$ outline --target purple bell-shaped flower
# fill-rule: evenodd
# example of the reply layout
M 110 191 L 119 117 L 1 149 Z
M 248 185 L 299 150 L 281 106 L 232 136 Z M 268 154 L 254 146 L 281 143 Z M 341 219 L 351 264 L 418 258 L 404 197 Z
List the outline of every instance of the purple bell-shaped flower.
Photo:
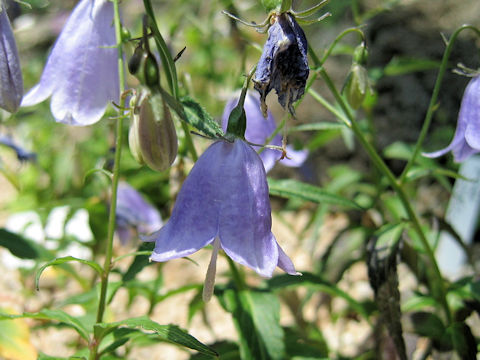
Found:
M 210 244 L 214 245 L 214 251 L 206 282 L 207 288 L 210 270 L 216 259 L 216 254 L 220 248 L 233 260 L 256 271 L 261 276 L 270 277 L 277 266 L 289 274 L 297 275 L 293 263 L 280 247 L 271 231 L 271 210 L 265 170 L 261 160 L 252 147 L 239 138 L 232 142 L 218 141 L 211 145 L 197 161 L 184 183 L 178 195 L 171 217 L 163 228 L 142 240 L 157 242 L 151 259 L 160 262 L 187 256 Z
M 445 148 L 435 152 L 427 153 L 423 153 L 424 156 L 433 158 L 441 156 L 452 150 L 455 162 L 461 162 L 473 154 L 480 152 L 480 75 L 472 78 L 466 88 L 462 99 L 456 131 L 452 142 Z
M 23 83 L 20 64 L 16 45 L 11 26 L 2 0 L 0 0 L 0 108 L 2 108 L 9 112 L 13 113 L 17 111 L 23 96 Z
M 134 235 L 135 230 L 141 234 L 147 234 L 152 232 L 162 226 L 162 220 L 160 214 L 157 209 L 147 202 L 138 191 L 122 180 L 118 185 L 116 215 L 116 231 L 122 244 L 126 244 Z
M 119 99 L 119 88 L 117 55 L 115 35 L 113 24 L 113 3 L 107 0 L 81 0 L 71 14 L 52 50 L 39 83 L 26 94 L 22 102 L 22 106 L 34 105 L 43 101 L 51 95 L 51 111 L 57 122 L 73 125 L 89 125 L 98 121 L 103 115 L 108 104 Z
M 267 109 L 267 118 L 263 117 L 260 107 L 259 95 L 256 93 L 247 92 L 244 105 L 244 108 L 247 120 L 245 139 L 250 142 L 256 144 L 266 144 L 271 135 L 276 129 L 276 125 L 275 120 L 271 112 Z M 308 156 L 308 150 L 295 150 L 290 145 L 286 145 L 287 157 L 280 160 L 282 153 L 277 150 L 266 148 L 259 154 L 263 162 L 266 172 L 269 172 L 272 168 L 279 159 L 281 164 L 290 167 L 298 167 L 302 165 Z M 238 102 L 238 96 L 229 101 L 225 107 L 222 118 L 222 127 L 225 132 L 228 124 L 228 119 L 229 115 Z M 282 146 L 282 136 L 278 134 L 267 144 L 278 146 Z

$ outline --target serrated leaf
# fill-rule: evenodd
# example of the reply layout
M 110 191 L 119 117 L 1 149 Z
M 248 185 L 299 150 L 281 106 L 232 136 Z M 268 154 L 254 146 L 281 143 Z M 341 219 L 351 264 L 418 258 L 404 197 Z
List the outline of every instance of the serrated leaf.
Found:
M 88 331 L 85 327 L 79 320 L 72 316 L 59 309 L 53 310 L 47 309 L 43 309 L 42 311 L 35 313 L 30 313 L 26 312 L 20 315 L 12 315 L 8 314 L 0 313 L 0 320 L 16 319 L 21 318 L 28 318 L 42 320 L 46 320 L 57 321 L 71 327 L 77 331 L 81 337 L 88 341 L 89 341 L 89 335 Z
M 90 266 L 93 269 L 100 275 L 104 272 L 100 265 L 93 261 L 86 260 L 70 256 L 66 256 L 68 257 L 57 258 L 47 263 L 40 267 L 36 274 L 35 279 L 35 285 L 37 290 L 39 290 L 39 280 L 42 273 L 47 267 L 55 265 L 59 265 L 72 261 L 79 262 L 86 265 Z
M 268 178 L 269 192 L 270 194 L 286 198 L 297 198 L 323 204 L 327 204 L 338 205 L 343 207 L 359 209 L 364 209 L 359 205 L 351 200 L 327 191 L 316 186 L 289 179 L 278 180 L 276 179 Z
M 219 356 L 216 352 L 196 339 L 185 331 L 174 325 L 161 325 L 151 320 L 147 316 L 127 319 L 117 322 L 96 324 L 97 330 L 99 332 L 101 328 L 107 329 L 114 328 L 121 326 L 126 326 L 130 328 L 135 328 L 139 327 L 145 330 L 155 332 L 162 340 L 181 345 L 208 355 Z
M 192 98 L 188 96 L 185 96 L 180 99 L 184 109 L 186 117 L 185 121 L 198 130 L 211 137 L 217 138 L 219 135 L 223 135 L 224 133 L 220 126 L 202 106 Z
M 272 290 L 280 289 L 288 287 L 304 286 L 309 288 L 313 288 L 319 291 L 322 291 L 331 295 L 342 298 L 356 311 L 369 322 L 368 314 L 365 308 L 358 302 L 345 292 L 330 282 L 325 280 L 318 276 L 311 273 L 304 272 L 301 276 L 292 276 L 287 274 L 276 276 L 267 281 L 268 287 Z

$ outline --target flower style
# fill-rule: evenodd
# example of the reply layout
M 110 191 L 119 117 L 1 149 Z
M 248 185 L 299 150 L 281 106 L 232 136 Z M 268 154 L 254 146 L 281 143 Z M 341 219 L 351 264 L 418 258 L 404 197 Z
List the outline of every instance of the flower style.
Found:
M 231 259 L 254 270 L 261 276 L 270 277 L 277 266 L 292 275 L 298 274 L 289 258 L 280 247 L 271 231 L 271 210 L 265 171 L 259 156 L 250 146 L 240 139 L 236 139 L 232 142 L 217 141 L 208 148 L 198 160 L 185 181 L 178 195 L 171 217 L 164 227 L 142 240 L 157 242 L 151 259 L 159 262 L 190 255 L 207 245 L 213 243 L 214 251 L 212 262 L 216 261 L 216 249 L 221 247 Z
M 466 88 L 462 99 L 456 131 L 452 142 L 445 148 L 435 152 L 427 153 L 423 153 L 424 156 L 432 158 L 438 157 L 450 151 L 453 153 L 455 162 L 461 162 L 473 154 L 480 152 L 480 76 L 475 76 L 469 83 Z
M 290 113 L 294 114 L 294 110 L 292 104 L 300 98 L 303 94 L 305 89 L 306 81 L 309 75 L 309 69 L 307 55 L 307 41 L 304 32 L 290 13 L 283 13 L 273 17 L 274 22 L 268 30 L 268 38 L 257 66 L 254 82 L 255 88 L 260 94 L 263 115 L 266 117 L 267 109 L 265 102 L 266 97 L 271 90 L 275 89 L 277 93 L 279 103 L 285 108 L 287 106 Z
M 102 117 L 109 102 L 119 100 L 119 85 L 116 43 L 113 25 L 113 3 L 107 0 L 81 0 L 73 11 L 52 50 L 39 83 L 27 93 L 21 106 L 28 106 L 36 104 L 51 96 L 51 111 L 57 122 L 80 126 L 93 124 Z
M 244 105 L 244 108 L 247 120 L 247 125 L 245 135 L 245 139 L 250 142 L 256 144 L 266 144 L 271 135 L 276 129 L 276 125 L 275 120 L 271 112 L 267 109 L 267 117 L 264 118 L 260 109 L 260 102 L 258 94 L 247 92 Z M 281 159 L 281 164 L 291 167 L 298 167 L 302 165 L 308 156 L 308 150 L 294 150 L 292 146 L 287 145 L 287 154 L 288 158 Z M 275 164 L 281 157 L 281 153 L 275 149 L 264 148 L 260 155 L 267 173 L 272 169 Z M 227 127 L 229 115 L 233 109 L 238 103 L 239 98 L 235 97 L 228 102 L 225 107 L 222 118 L 222 126 L 225 132 Z M 271 145 L 282 146 L 282 137 L 278 133 L 269 143 Z
M 133 230 L 136 230 L 140 233 L 147 234 L 152 232 L 162 226 L 162 220 L 160 214 L 157 209 L 145 201 L 141 194 L 127 183 L 123 181 L 120 181 L 118 187 L 117 195 L 116 218 L 116 231 L 122 244 L 126 244 L 132 237 Z
M 23 83 L 20 64 L 16 45 L 11 26 L 2 0 L 0 0 L 0 107 L 12 113 L 16 112 L 20 104 L 23 94 Z

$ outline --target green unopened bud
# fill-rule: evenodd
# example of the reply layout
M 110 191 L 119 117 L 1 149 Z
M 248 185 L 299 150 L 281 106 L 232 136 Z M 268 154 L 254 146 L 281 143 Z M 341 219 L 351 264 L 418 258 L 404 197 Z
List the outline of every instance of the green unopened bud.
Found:
M 127 28 L 122 25 L 121 30 L 121 36 L 122 42 L 126 42 L 130 40 L 131 38 L 131 34 L 128 28 Z
M 134 51 L 134 53 L 128 62 L 128 66 L 129 72 L 133 75 L 137 74 L 138 70 L 140 67 L 146 56 L 146 54 L 144 50 L 141 46 L 137 46 Z
M 135 159 L 141 164 L 145 164 L 154 170 L 163 171 L 169 168 L 175 159 L 178 148 L 176 132 L 169 109 L 160 94 L 146 92 L 140 96 L 139 105 L 134 109 L 129 134 L 129 144 L 131 152 Z
M 368 51 L 364 42 L 361 43 L 363 44 L 361 44 L 355 48 L 353 55 L 353 63 L 359 64 L 361 65 L 365 65 L 368 57 Z
M 352 66 L 351 70 L 344 87 L 343 92 L 348 102 L 353 109 L 358 109 L 362 104 L 367 94 L 369 88 L 369 84 L 368 75 L 366 69 L 362 66 L 358 64 L 354 63 Z
M 160 77 L 158 65 L 156 60 L 154 56 L 150 53 L 149 53 L 146 58 L 144 64 L 144 70 L 145 84 L 150 88 L 154 88 L 158 86 L 159 86 L 160 81 Z

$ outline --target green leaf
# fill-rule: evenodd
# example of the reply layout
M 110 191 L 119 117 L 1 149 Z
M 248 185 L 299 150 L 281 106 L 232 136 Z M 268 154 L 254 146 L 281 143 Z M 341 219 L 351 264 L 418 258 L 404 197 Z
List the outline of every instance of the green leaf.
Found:
M 436 347 L 443 350 L 448 350 L 452 348 L 451 337 L 447 334 L 445 326 L 440 318 L 436 315 L 432 313 L 426 312 L 417 312 L 410 315 L 412 324 L 416 333 L 421 336 L 429 337 L 433 340 Z
M 41 267 L 39 269 L 36 274 L 35 279 L 35 285 L 38 292 L 39 288 L 39 280 L 42 273 L 47 267 L 55 265 L 59 265 L 63 264 L 67 262 L 74 261 L 90 266 L 93 269 L 100 275 L 104 272 L 100 265 L 93 261 L 86 260 L 77 258 L 70 256 L 66 256 L 68 257 L 57 258 L 45 264 Z
M 280 304 L 275 294 L 264 292 L 243 291 L 239 294 L 244 307 L 250 314 L 261 341 L 262 341 L 271 359 L 283 359 L 285 354 L 284 334 L 280 324 Z
M 224 341 L 220 341 L 210 345 L 210 347 L 216 351 L 220 356 L 221 360 L 236 360 L 240 359 L 240 355 L 238 345 L 233 342 Z M 211 360 L 213 357 L 203 354 L 198 353 L 191 356 L 189 360 Z
M 0 246 L 4 247 L 9 250 L 11 254 L 19 258 L 24 259 L 32 259 L 43 258 L 48 257 L 49 252 L 41 246 L 33 241 L 25 238 L 19 235 L 2 228 L 0 230 Z
M 268 178 L 269 191 L 271 195 L 274 195 L 286 198 L 298 198 L 318 203 L 325 203 L 349 208 L 362 209 L 362 207 L 353 201 L 338 195 L 334 194 L 316 186 L 300 182 L 300 181 L 288 179 L 280 180 Z
M 238 291 L 231 289 L 226 289 L 220 292 L 219 299 L 222 305 L 228 312 L 232 313 L 233 320 L 238 333 L 241 359 L 256 359 L 260 360 L 275 359 L 285 359 L 285 350 L 283 329 L 279 326 L 280 306 L 277 298 L 273 293 L 246 291 Z
M 42 311 L 35 313 L 30 313 L 26 312 L 20 315 L 12 315 L 8 314 L 0 313 L 0 320 L 4 320 L 22 318 L 29 318 L 41 320 L 46 320 L 57 321 L 65 324 L 75 329 L 79 334 L 83 338 L 89 342 L 89 335 L 88 331 L 82 323 L 76 318 L 68 314 L 61 310 L 57 309 L 58 310 L 43 309 Z
M 14 360 L 35 360 L 37 357 L 36 351 L 30 340 L 30 336 L 29 327 L 24 319 L 15 319 L 17 320 L 4 321 L 0 321 L 0 358 Z
M 220 126 L 202 106 L 192 98 L 188 96 L 185 96 L 180 99 L 183 105 L 186 117 L 185 121 L 198 130 L 211 137 L 217 138 L 219 135 L 223 135 L 224 133 Z
M 303 286 L 327 293 L 333 296 L 336 296 L 342 298 L 356 311 L 369 322 L 367 310 L 362 305 L 345 292 L 333 284 L 314 274 L 305 272 L 300 276 L 292 276 L 287 274 L 276 276 L 266 282 L 271 290 L 282 289 L 288 287 L 292 287 Z
M 123 276 L 122 279 L 123 283 L 134 279 L 137 274 L 145 267 L 149 265 L 150 261 L 149 260 L 149 255 L 136 255 L 133 262 Z M 144 242 L 139 246 L 138 250 L 139 252 L 146 251 L 152 251 L 155 244 L 152 242 Z
M 454 348 L 462 359 L 477 359 L 477 346 L 475 338 L 472 333 L 470 327 L 464 323 L 456 322 L 451 325 L 447 328 L 447 332 L 451 337 Z
M 97 331 L 99 334 L 102 328 L 106 330 L 122 326 L 126 326 L 130 328 L 135 328 L 139 327 L 145 330 L 155 332 L 158 337 L 165 341 L 184 346 L 208 355 L 219 356 L 216 352 L 196 339 L 185 331 L 174 325 L 161 325 L 151 320 L 147 316 L 127 319 L 117 322 L 96 324 Z

